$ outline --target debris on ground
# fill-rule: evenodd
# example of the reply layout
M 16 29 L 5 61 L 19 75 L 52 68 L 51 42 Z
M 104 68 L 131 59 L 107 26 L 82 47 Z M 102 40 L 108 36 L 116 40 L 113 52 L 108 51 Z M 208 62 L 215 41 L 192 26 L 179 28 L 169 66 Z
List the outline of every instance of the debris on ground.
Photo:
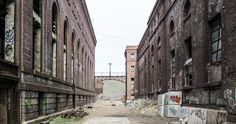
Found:
M 158 111 L 158 105 L 157 101 L 152 100 L 148 99 L 139 99 L 137 100 L 132 101 L 128 103 L 127 104 L 127 105 L 130 109 L 134 111 L 145 115 L 154 116 L 159 116 Z
M 50 124 L 64 124 L 66 122 L 76 122 L 82 118 L 88 115 L 89 115 L 89 113 L 84 111 L 84 108 L 85 107 L 79 107 L 81 108 L 74 109 L 70 111 L 66 112 L 55 118 L 50 121 Z M 86 106 L 85 108 L 92 108 L 92 106 Z
M 92 109 L 94 107 L 90 106 L 87 106 L 88 109 Z

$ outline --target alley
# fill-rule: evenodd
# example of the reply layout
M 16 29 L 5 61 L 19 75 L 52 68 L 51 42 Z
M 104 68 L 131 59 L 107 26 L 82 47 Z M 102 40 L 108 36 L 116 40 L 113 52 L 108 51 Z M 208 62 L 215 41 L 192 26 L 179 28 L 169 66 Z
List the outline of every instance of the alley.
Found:
M 161 118 L 162 117 L 155 117 L 142 115 L 134 112 L 130 110 L 126 107 L 124 105 L 121 101 L 98 101 L 93 105 L 93 109 L 88 109 L 85 111 L 89 112 L 89 115 L 83 119 L 82 119 L 81 123 L 84 124 L 165 124 L 168 122 L 170 122 L 170 120 Z

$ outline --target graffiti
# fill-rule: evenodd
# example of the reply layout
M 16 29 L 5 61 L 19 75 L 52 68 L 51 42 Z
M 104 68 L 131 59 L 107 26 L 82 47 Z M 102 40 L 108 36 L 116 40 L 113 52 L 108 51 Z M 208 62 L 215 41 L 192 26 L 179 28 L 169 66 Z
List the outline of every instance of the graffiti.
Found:
M 202 120 L 206 120 L 206 115 L 203 110 L 199 109 L 192 109 L 191 111 L 191 115 L 195 115 L 196 116 Z
M 232 110 L 235 108 L 236 104 L 234 98 L 232 96 L 232 90 L 228 89 L 227 88 L 224 92 L 224 98 L 226 102 L 226 103 L 231 109 Z
M 224 100 L 220 98 L 221 99 L 217 99 L 216 101 L 216 105 L 222 106 L 223 104 L 224 106 Z
M 174 107 L 170 107 L 169 109 L 170 113 L 172 113 L 174 115 L 178 114 L 177 113 L 177 111 Z
M 181 117 L 184 118 L 182 117 L 187 117 L 190 113 L 190 109 L 187 107 L 181 107 L 180 113 L 181 111 Z
M 181 97 L 179 96 L 170 96 L 170 100 L 172 100 L 172 101 L 177 103 L 180 104 L 181 102 Z
M 14 40 L 14 27 L 11 28 L 13 29 L 8 29 L 6 32 L 6 42 L 11 45 L 13 44 Z
M 12 29 L 7 30 L 6 32 L 6 36 L 5 40 L 6 38 L 6 43 L 5 52 L 7 56 L 9 56 L 13 53 L 14 39 L 14 27 L 12 27 Z
M 9 56 L 13 53 L 13 49 L 11 45 L 7 44 L 5 50 L 6 55 Z
M 227 118 L 227 113 L 223 112 L 218 112 L 217 115 L 216 120 L 217 124 L 224 124 L 226 122 Z

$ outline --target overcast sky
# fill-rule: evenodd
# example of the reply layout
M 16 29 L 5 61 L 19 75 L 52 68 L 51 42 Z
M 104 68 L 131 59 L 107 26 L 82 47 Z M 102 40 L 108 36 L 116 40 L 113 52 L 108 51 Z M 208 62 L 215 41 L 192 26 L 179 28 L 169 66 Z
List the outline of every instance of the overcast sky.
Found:
M 125 60 L 124 53 L 126 45 L 138 45 L 147 26 L 148 19 L 156 0 L 86 0 L 90 15 L 92 21 L 96 36 L 97 40 L 96 55 L 96 72 L 108 72 L 109 68 L 108 63 L 112 63 L 112 72 L 125 72 Z

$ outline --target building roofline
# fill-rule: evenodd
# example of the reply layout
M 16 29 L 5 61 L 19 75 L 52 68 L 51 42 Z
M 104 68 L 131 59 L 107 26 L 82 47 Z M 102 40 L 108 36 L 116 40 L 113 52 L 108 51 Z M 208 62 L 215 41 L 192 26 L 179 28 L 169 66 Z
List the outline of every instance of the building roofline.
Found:
M 156 11 L 156 10 L 158 7 L 161 0 L 156 0 L 156 2 L 149 16 L 149 18 L 147 24 L 149 24 L 152 19 L 154 14 Z
M 86 1 L 84 0 L 82 0 L 82 3 L 81 1 L 83 9 L 85 13 L 87 21 L 88 22 L 90 31 L 92 35 L 92 37 L 94 41 L 95 47 L 97 43 L 97 41 L 96 36 L 94 30 L 90 16 L 87 6 Z

